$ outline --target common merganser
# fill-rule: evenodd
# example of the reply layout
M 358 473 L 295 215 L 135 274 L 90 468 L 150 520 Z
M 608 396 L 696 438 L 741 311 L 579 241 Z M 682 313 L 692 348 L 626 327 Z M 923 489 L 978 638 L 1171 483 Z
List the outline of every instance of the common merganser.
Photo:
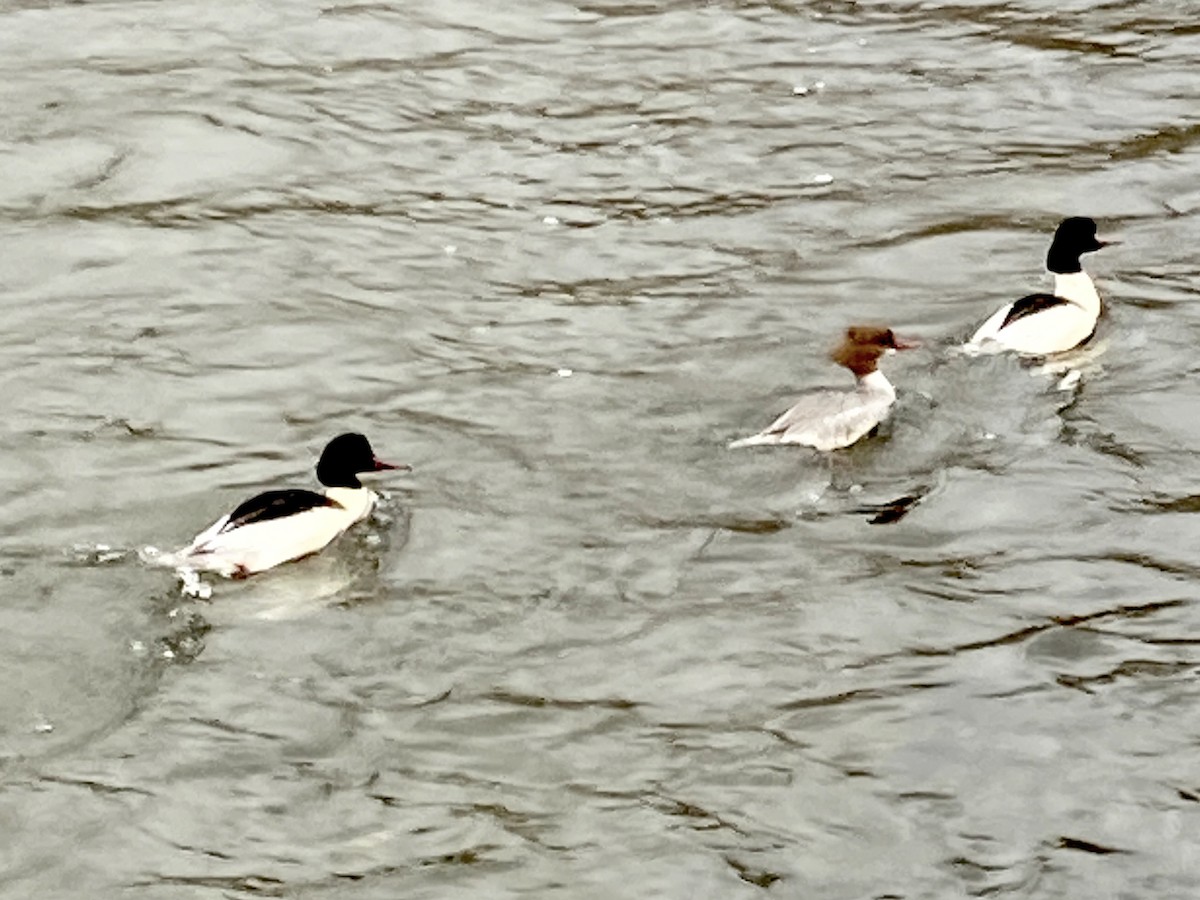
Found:
M 367 437 L 356 433 L 346 433 L 334 438 L 325 447 L 315 469 L 318 481 L 327 488 L 323 493 L 301 489 L 270 490 L 245 501 L 194 538 L 187 547 L 161 558 L 162 563 L 193 570 L 217 572 L 228 577 L 244 577 L 320 551 L 354 524 L 368 516 L 378 497 L 358 480 L 361 473 L 388 470 L 410 470 L 409 466 L 384 462 L 376 458 Z
M 827 451 L 850 446 L 867 434 L 884 419 L 896 396 L 893 386 L 878 368 L 878 359 L 886 353 L 917 347 L 917 342 L 898 338 L 890 329 L 872 326 L 851 326 L 830 358 L 854 372 L 858 387 L 854 390 L 823 389 L 806 395 L 759 434 L 732 442 L 730 448 L 763 445 L 800 444 Z
M 1091 279 L 1081 268 L 1080 255 L 1100 249 L 1114 242 L 1097 239 L 1097 224 L 1089 217 L 1071 217 L 1062 221 L 1056 231 L 1047 256 L 1046 267 L 1054 276 L 1054 292 L 1032 294 L 1001 308 L 982 325 L 964 347 L 969 352 L 1008 350 L 1034 356 L 1043 356 L 1068 351 L 1087 341 L 1093 335 L 1101 309 L 1101 300 Z

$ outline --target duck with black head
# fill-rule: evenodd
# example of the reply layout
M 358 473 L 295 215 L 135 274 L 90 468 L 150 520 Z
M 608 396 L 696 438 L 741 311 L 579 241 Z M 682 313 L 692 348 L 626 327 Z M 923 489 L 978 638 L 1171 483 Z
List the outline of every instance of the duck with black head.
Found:
M 1091 278 L 1082 268 L 1080 256 L 1118 242 L 1098 238 L 1095 220 L 1084 217 L 1069 217 L 1059 224 L 1047 255 L 1046 267 L 1054 276 L 1054 293 L 1036 293 L 1004 306 L 989 318 L 962 348 L 970 353 L 1011 351 L 1030 356 L 1046 356 L 1071 350 L 1088 341 L 1094 333 L 1102 308 L 1101 300 Z
M 898 338 L 890 328 L 860 325 L 850 327 L 831 355 L 833 361 L 849 369 L 857 379 L 854 390 L 820 389 L 807 394 L 760 433 L 731 443 L 730 448 L 767 445 L 805 445 L 824 452 L 850 446 L 874 429 L 886 416 L 896 397 L 895 389 L 878 367 L 878 360 L 885 354 L 920 346 L 915 340 Z
M 359 480 L 361 474 L 389 470 L 409 470 L 407 465 L 387 463 L 377 459 L 366 436 L 346 432 L 327 443 L 315 469 L 318 481 L 326 488 L 321 492 L 302 489 L 270 490 L 245 501 L 195 537 L 190 544 L 175 553 L 162 556 L 160 562 L 177 567 L 214 572 L 232 577 L 244 577 L 317 552 L 370 513 L 378 497 Z

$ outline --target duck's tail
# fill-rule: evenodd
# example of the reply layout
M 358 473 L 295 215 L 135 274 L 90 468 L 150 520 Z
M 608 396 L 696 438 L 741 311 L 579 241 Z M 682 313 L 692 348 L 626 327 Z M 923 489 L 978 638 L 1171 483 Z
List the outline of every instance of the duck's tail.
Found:
M 727 445 L 728 449 L 736 449 L 745 447 L 771 445 L 779 442 L 774 436 L 761 433 L 741 439 L 734 440 Z

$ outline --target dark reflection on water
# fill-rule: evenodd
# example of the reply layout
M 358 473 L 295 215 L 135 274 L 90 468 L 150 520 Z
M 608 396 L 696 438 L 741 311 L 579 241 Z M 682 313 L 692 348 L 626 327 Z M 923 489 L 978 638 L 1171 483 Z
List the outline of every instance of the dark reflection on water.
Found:
M 1193 896 L 1200 863 L 1192 836 L 1200 785 L 1191 712 L 1198 698 L 1194 355 L 1200 30 L 1186 0 L 1035 3 L 902 2 L 482 4 L 158 4 L 9 3 L 0 8 L 0 285 L 4 299 L 0 605 L 0 892 L 9 897 L 674 897 Z M 329 435 L 354 427 L 417 473 L 394 483 L 380 515 L 323 556 L 188 601 L 166 575 L 137 565 L 133 549 L 182 541 L 256 486 L 310 482 L 312 460 Z M 1064 214 L 1091 214 L 1126 243 L 1087 260 L 1110 306 L 1073 391 L 1009 358 L 964 360 L 948 350 L 1000 303 L 1040 288 L 1048 232 Z M 839 455 L 725 450 L 809 385 L 845 383 L 823 354 L 850 321 L 882 321 L 926 337 L 926 350 L 888 361 L 902 395 L 891 421 L 872 439 Z

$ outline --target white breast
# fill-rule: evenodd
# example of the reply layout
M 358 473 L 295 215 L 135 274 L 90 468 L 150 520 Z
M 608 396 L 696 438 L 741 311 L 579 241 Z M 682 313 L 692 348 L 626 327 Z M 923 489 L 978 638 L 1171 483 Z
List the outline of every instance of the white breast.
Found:
M 289 516 L 253 523 L 222 532 L 227 516 L 201 533 L 188 548 L 175 555 L 175 564 L 228 575 L 261 572 L 285 562 L 303 557 L 321 550 L 351 526 L 368 515 L 375 503 L 375 495 L 368 489 L 330 488 L 324 493 L 339 505 L 317 507 Z

